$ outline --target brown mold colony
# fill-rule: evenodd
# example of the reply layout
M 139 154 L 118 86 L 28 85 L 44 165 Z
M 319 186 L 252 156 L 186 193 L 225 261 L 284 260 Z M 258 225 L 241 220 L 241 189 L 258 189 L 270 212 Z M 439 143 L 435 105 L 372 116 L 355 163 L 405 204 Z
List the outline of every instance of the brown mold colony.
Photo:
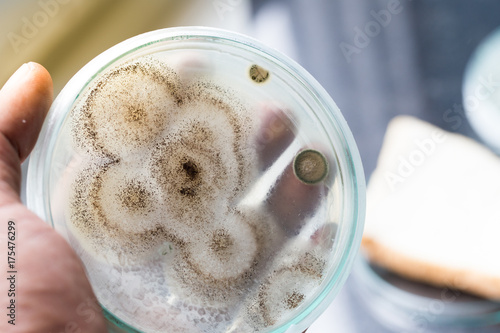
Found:
M 262 83 L 266 81 L 269 77 L 269 71 L 258 65 L 255 64 L 250 67 L 249 73 L 250 77 L 254 82 L 258 83 Z
M 85 151 L 91 151 L 117 157 L 125 156 L 135 149 L 141 149 L 159 135 L 171 117 L 175 116 L 177 109 L 182 103 L 179 84 L 175 73 L 168 67 L 153 58 L 149 58 L 145 61 L 133 62 L 115 69 L 103 75 L 84 98 L 77 111 L 74 115 L 75 119 L 74 123 L 75 131 L 79 134 L 74 136 L 76 146 Z
M 182 86 L 175 72 L 154 58 L 144 58 L 115 68 L 96 82 L 73 111 L 72 121 L 75 145 L 87 162 L 74 180 L 69 209 L 72 229 L 83 241 L 88 251 L 113 263 L 139 263 L 147 257 L 155 258 L 156 249 L 166 242 L 173 244 L 179 255 L 170 269 L 186 284 L 195 285 L 186 280 L 205 281 L 199 287 L 199 294 L 209 302 L 222 300 L 241 286 L 240 280 L 251 277 L 263 247 L 251 223 L 232 204 L 249 184 L 253 175 L 255 157 L 247 149 L 253 129 L 245 107 L 225 90 L 209 82 L 197 82 L 189 86 Z M 207 281 L 221 287 L 209 292 Z
M 283 242 L 281 230 L 273 218 L 261 209 L 238 207 L 238 202 L 245 194 L 258 171 L 258 159 L 252 144 L 257 131 L 249 109 L 225 89 L 207 81 L 196 81 L 183 84 L 174 71 L 155 58 L 144 57 L 111 69 L 91 85 L 73 110 L 71 124 L 75 147 L 83 161 L 73 180 L 69 201 L 69 229 L 83 249 L 101 262 L 112 267 L 133 267 L 146 282 L 160 266 L 164 275 L 143 287 L 154 295 L 146 299 L 158 299 L 155 293 L 175 294 L 178 299 L 195 304 L 202 309 L 213 307 L 224 310 L 223 320 L 229 324 L 231 316 L 250 294 L 257 292 L 261 306 L 259 310 L 266 326 L 274 323 L 264 311 L 268 311 L 273 301 L 265 297 L 277 286 L 274 277 L 289 276 L 282 272 L 295 272 L 289 278 L 311 278 L 311 273 L 299 265 L 273 273 L 272 277 L 264 278 L 268 263 Z M 291 288 L 283 302 L 285 309 L 296 308 L 305 297 L 300 288 Z M 260 280 L 265 282 L 259 289 Z
M 255 324 L 262 327 L 267 327 L 275 324 L 290 311 L 300 306 L 305 299 L 310 296 L 311 290 L 316 290 L 322 280 L 325 267 L 325 262 L 317 255 L 310 252 L 307 252 L 295 262 L 281 267 L 273 271 L 261 285 L 253 303 L 253 307 L 249 307 L 249 315 Z
M 193 233 L 192 238 L 186 249 L 174 264 L 167 269 L 168 275 L 177 277 L 176 279 L 182 283 L 178 293 L 185 298 L 192 299 L 193 294 L 202 298 L 204 303 L 217 307 L 232 307 L 235 311 L 238 303 L 242 303 L 249 293 L 255 288 L 255 284 L 265 270 L 267 257 L 274 250 L 269 233 L 274 231 L 272 227 L 268 228 L 268 216 L 249 216 L 241 216 L 238 212 L 237 217 L 230 215 L 225 221 L 218 223 L 197 234 Z
M 318 151 L 311 149 L 307 149 L 302 151 L 295 157 L 294 162 L 294 172 L 297 178 L 306 184 L 315 184 L 319 183 L 325 179 L 328 174 L 328 164 L 327 160 L 323 154 Z
M 104 166 L 89 165 L 78 174 L 74 181 L 70 201 L 70 226 L 73 232 L 83 240 L 88 251 L 108 262 L 123 264 L 130 264 L 146 260 L 163 242 L 168 241 L 182 247 L 183 242 L 170 233 L 165 227 L 160 224 L 162 213 L 162 208 L 154 196 L 155 190 L 152 184 L 134 177 L 124 168 L 115 162 Z

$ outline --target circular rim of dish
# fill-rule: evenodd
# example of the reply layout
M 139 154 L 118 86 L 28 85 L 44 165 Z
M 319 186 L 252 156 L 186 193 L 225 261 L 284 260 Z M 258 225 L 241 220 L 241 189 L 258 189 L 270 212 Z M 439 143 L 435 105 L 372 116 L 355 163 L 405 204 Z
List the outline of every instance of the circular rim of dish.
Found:
M 312 300 L 286 321 L 271 330 L 273 332 L 302 332 L 329 306 L 344 284 L 349 274 L 361 241 L 365 211 L 365 185 L 364 174 L 358 150 L 353 137 L 343 117 L 335 103 L 321 85 L 299 65 L 291 59 L 251 38 L 241 34 L 214 28 L 200 27 L 179 27 L 157 30 L 133 37 L 118 44 L 99 55 L 80 70 L 68 83 L 55 100 L 40 134 L 40 138 L 32 154 L 27 181 L 28 206 L 44 219 L 53 221 L 50 198 L 47 194 L 47 190 L 50 186 L 48 177 L 44 177 L 47 167 L 51 165 L 52 154 L 57 138 L 63 124 L 62 120 L 82 90 L 97 76 L 108 67 L 118 63 L 128 56 L 139 56 L 144 49 L 150 50 L 164 42 L 179 43 L 188 40 L 201 40 L 212 43 L 219 43 L 244 53 L 250 53 L 282 70 L 282 75 L 294 78 L 293 82 L 305 92 L 309 98 L 322 107 L 321 111 L 311 110 L 315 116 L 325 120 L 329 123 L 323 126 L 333 126 L 336 142 L 336 153 L 340 154 L 341 178 L 344 205 L 342 209 L 341 217 L 346 220 L 339 229 L 335 258 L 335 267 L 330 267 L 319 290 Z M 137 330 L 124 324 L 131 331 Z

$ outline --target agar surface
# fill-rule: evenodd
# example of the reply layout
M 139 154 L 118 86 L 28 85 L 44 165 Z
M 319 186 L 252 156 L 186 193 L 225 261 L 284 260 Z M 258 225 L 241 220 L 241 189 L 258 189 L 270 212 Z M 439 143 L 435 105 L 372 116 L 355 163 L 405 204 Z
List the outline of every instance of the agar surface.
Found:
M 248 293 L 257 292 L 262 312 L 275 305 L 279 308 L 275 314 L 298 307 L 308 295 L 301 289 L 291 286 L 289 291 L 273 290 L 278 286 L 274 277 L 299 278 L 317 282 L 321 278 L 300 266 L 284 267 L 267 278 L 269 262 L 277 250 L 276 245 L 282 235 L 271 215 L 261 209 L 246 210 L 234 204 L 244 195 L 258 172 L 256 151 L 251 149 L 257 127 L 251 110 L 226 89 L 207 81 L 183 82 L 172 69 L 151 56 L 116 67 L 93 83 L 73 110 L 71 123 L 75 148 L 85 161 L 72 183 L 69 208 L 70 229 L 88 253 L 112 266 L 129 266 L 140 271 L 159 262 L 170 284 L 164 294 L 175 293 L 203 307 L 236 308 L 235 304 L 245 304 Z M 275 322 L 261 312 L 255 325 L 269 326 Z M 254 70 L 259 82 L 266 80 L 269 73 L 257 66 Z M 166 290 L 164 284 L 154 281 L 150 290 Z M 265 282 L 259 293 L 255 290 L 258 280 Z M 229 311 L 227 321 L 235 313 Z M 248 311 L 247 318 L 254 316 Z

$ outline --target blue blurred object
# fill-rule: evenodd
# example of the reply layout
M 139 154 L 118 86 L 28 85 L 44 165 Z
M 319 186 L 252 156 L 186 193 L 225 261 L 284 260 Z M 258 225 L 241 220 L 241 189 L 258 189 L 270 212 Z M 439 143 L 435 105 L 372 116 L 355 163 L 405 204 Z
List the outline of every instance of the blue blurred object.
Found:
M 463 85 L 463 102 L 467 117 L 472 126 L 480 137 L 493 150 L 498 154 L 500 153 L 500 79 L 500 28 L 498 28 L 487 36 L 478 47 L 469 61 L 465 74 Z
M 473 51 L 483 38 L 500 24 L 500 2 L 493 0 L 470 1 L 464 0 L 421 1 L 399 0 L 361 0 L 357 1 L 343 0 L 317 0 L 313 1 L 295 0 L 285 1 L 279 0 L 253 1 L 256 12 L 269 2 L 280 2 L 289 8 L 292 14 L 293 27 L 298 51 L 298 60 L 327 90 L 339 106 L 351 127 L 360 149 L 366 172 L 368 177 L 375 167 L 387 123 L 397 114 L 407 114 L 416 116 L 449 131 L 459 132 L 477 139 L 464 114 L 461 92 L 462 79 L 466 64 Z

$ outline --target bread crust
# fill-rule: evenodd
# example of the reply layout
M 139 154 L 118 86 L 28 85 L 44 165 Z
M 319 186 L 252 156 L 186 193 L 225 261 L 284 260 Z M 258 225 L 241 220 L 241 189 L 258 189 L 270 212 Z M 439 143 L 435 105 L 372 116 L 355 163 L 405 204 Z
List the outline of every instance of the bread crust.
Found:
M 455 268 L 438 265 L 405 255 L 377 241 L 377 240 L 365 235 L 362 240 L 362 247 L 370 262 L 388 269 L 397 274 L 405 278 L 416 281 L 423 282 L 438 287 L 456 289 L 477 296 L 496 301 L 500 301 L 500 277 L 487 275 L 469 270 Z

